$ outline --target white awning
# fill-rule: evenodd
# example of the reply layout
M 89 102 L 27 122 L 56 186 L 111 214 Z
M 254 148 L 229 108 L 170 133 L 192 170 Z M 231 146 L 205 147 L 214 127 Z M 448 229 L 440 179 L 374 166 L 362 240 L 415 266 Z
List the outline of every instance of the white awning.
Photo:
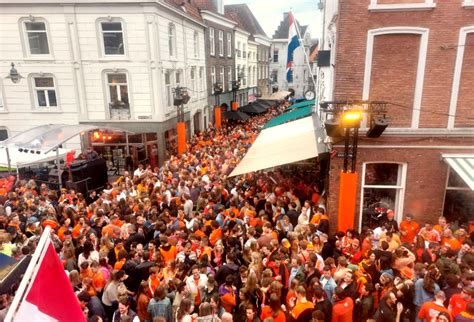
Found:
M 11 168 L 19 168 L 31 166 L 37 164 L 54 160 L 57 158 L 56 151 L 51 151 L 47 153 L 39 153 L 41 154 L 26 152 L 21 152 L 17 149 L 10 148 L 8 152 L 9 153 Z M 8 167 L 7 153 L 5 148 L 0 148 L 0 166 L 4 167 Z M 65 156 L 69 150 L 66 149 L 59 148 L 59 158 L 63 160 Z
M 324 152 L 324 145 L 318 142 L 318 136 L 319 132 L 316 118 L 311 116 L 263 130 L 259 135 L 244 157 L 229 176 L 234 176 L 295 162 L 312 158 L 318 156 L 318 154 Z
M 474 154 L 442 154 L 442 159 L 461 177 L 471 190 L 474 190 Z

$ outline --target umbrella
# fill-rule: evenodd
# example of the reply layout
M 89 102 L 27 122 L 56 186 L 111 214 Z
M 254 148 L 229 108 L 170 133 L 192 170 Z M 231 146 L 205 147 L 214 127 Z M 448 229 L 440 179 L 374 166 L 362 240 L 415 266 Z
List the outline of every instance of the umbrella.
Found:
M 240 121 L 245 121 L 249 119 L 250 118 L 249 115 L 239 111 L 226 111 L 223 115 L 223 117 L 229 120 Z

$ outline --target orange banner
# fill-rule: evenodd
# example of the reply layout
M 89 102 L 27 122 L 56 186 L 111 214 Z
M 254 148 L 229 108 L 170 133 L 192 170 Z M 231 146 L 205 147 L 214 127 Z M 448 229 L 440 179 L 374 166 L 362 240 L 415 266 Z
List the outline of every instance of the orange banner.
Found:
M 216 129 L 220 129 L 221 127 L 221 110 L 220 106 L 216 106 L 214 110 L 215 116 L 215 127 Z
M 238 107 L 238 103 L 236 101 L 232 101 L 231 106 L 233 111 L 237 111 Z
M 356 204 L 357 177 L 357 173 L 347 173 L 341 172 L 340 179 L 339 201 L 338 210 L 338 231 L 346 232 L 347 229 L 354 229 L 354 220 Z
M 178 154 L 181 155 L 186 151 L 186 127 L 184 122 L 178 122 L 177 125 L 177 138 L 178 150 Z

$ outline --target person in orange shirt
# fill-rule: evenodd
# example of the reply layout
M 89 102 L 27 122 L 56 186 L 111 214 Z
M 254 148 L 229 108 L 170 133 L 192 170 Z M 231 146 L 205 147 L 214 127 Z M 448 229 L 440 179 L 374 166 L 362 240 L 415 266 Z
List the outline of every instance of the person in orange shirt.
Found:
M 160 240 L 161 244 L 159 251 L 162 257 L 164 262 L 166 263 L 172 260 L 175 260 L 178 253 L 176 246 L 171 245 L 167 236 L 160 236 Z
M 65 238 L 64 233 L 69 230 L 69 228 L 71 221 L 69 218 L 67 218 L 63 220 L 61 225 L 59 229 L 57 234 L 61 241 L 64 242 Z
M 156 289 L 160 284 L 159 272 L 159 268 L 157 267 L 150 267 L 149 272 L 149 277 L 147 282 L 148 284 L 150 298 L 154 294 Z
M 92 285 L 97 293 L 101 293 L 105 286 L 107 282 L 103 273 L 100 269 L 99 263 L 95 261 L 93 261 L 90 266 L 91 270 L 93 274 L 92 281 Z
M 461 242 L 460 244 L 459 240 L 454 237 L 452 232 L 451 229 L 448 228 L 444 230 L 442 239 L 441 244 L 455 251 L 459 251 L 461 247 Z
M 272 293 L 269 300 L 269 305 L 263 307 L 261 312 L 260 319 L 262 321 L 263 321 L 267 318 L 273 318 L 273 322 L 286 322 L 286 317 L 281 307 L 280 301 L 277 294 L 273 293 Z
M 216 242 L 222 238 L 222 230 L 218 222 L 214 220 L 211 225 L 213 229 L 209 237 L 209 241 L 212 246 L 215 246 Z
M 460 312 L 465 311 L 468 303 L 470 303 L 474 302 L 474 287 L 469 287 L 465 286 L 462 290 L 460 294 L 453 294 L 449 302 L 449 306 L 448 309 L 451 313 L 452 318 L 457 316 Z
M 306 291 L 304 287 L 303 286 L 299 286 L 296 290 L 296 304 L 293 299 L 292 302 L 294 303 L 290 303 L 290 307 L 292 307 L 290 314 L 291 315 L 293 319 L 297 320 L 300 316 L 300 315 L 305 314 L 305 317 L 308 311 L 311 312 L 314 308 L 314 307 L 313 303 L 307 300 L 306 297 Z M 310 314 L 309 313 L 308 317 L 312 315 Z
M 438 224 L 433 227 L 433 229 L 437 231 L 441 236 L 446 228 L 449 228 L 447 224 L 446 218 L 442 216 L 438 218 Z
M 407 214 L 404 219 L 400 224 L 399 230 L 400 230 L 402 243 L 405 243 L 412 244 L 414 241 L 415 236 L 417 235 L 420 229 L 420 225 L 415 221 L 413 219 L 413 215 L 411 214 Z
M 442 291 L 438 291 L 435 296 L 433 301 L 426 302 L 422 305 L 418 314 L 418 319 L 424 322 L 430 322 L 436 320 L 436 318 L 441 312 L 445 312 L 449 317 L 449 311 L 445 308 L 443 304 L 446 299 L 445 293 Z M 449 321 L 452 321 L 451 317 Z

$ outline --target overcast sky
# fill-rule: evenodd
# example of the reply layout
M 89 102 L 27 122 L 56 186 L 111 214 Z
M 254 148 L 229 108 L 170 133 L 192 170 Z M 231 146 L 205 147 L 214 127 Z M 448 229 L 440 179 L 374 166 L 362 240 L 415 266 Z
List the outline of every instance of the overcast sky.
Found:
M 322 15 L 318 8 L 319 0 L 224 0 L 224 4 L 235 4 L 246 3 L 252 11 L 253 13 L 268 36 L 271 38 L 283 17 L 283 13 L 288 11 L 291 9 L 295 17 L 300 23 L 302 25 L 310 25 L 311 37 L 314 38 L 319 38 L 321 31 Z

